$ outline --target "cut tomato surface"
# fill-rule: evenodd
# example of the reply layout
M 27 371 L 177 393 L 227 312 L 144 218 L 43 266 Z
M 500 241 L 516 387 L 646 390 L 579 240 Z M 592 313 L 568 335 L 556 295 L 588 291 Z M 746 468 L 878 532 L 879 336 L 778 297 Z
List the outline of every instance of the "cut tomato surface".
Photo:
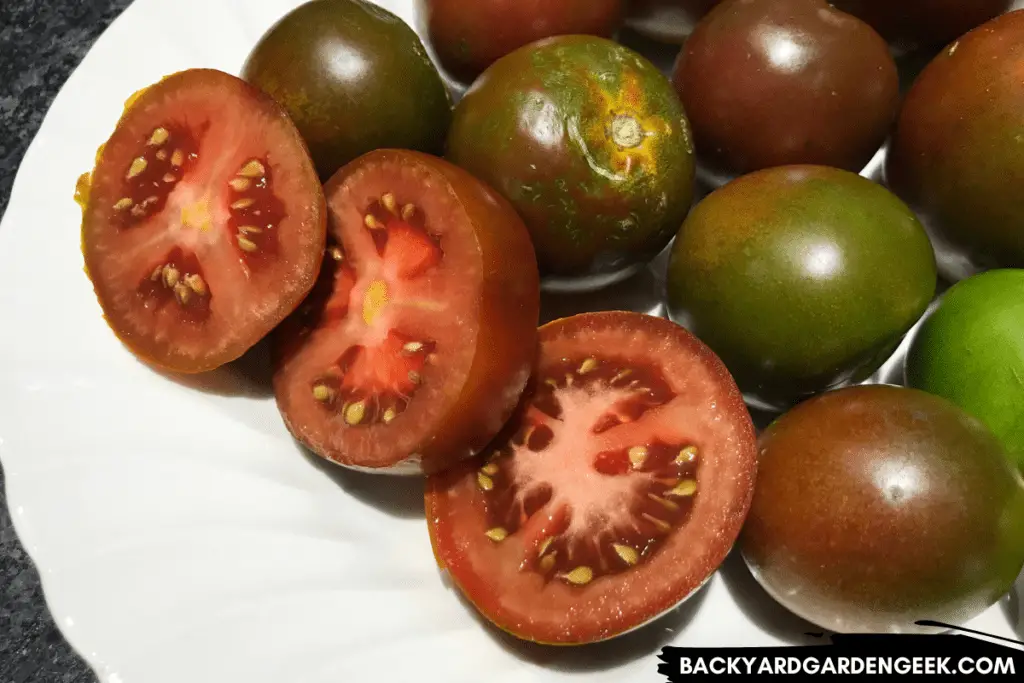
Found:
M 102 147 L 83 194 L 83 251 L 86 268 L 109 325 L 132 352 L 152 364 L 177 372 L 203 372 L 235 359 L 266 335 L 302 301 L 316 281 L 327 237 L 324 194 L 304 143 L 285 112 L 265 94 L 235 77 L 217 70 L 197 69 L 176 73 L 139 93 L 130 101 L 112 136 Z
M 480 451 L 500 430 L 516 406 L 535 359 L 539 305 L 539 277 L 532 245 L 526 228 L 511 206 L 480 181 L 440 158 L 410 151 L 380 150 L 362 156 L 338 171 L 326 184 L 331 238 L 320 280 L 309 300 L 274 334 L 275 390 L 280 411 L 294 436 L 320 456 L 343 465 L 375 471 L 404 472 L 437 471 Z
M 638 627 L 669 610 L 697 590 L 718 567 L 734 543 L 750 505 L 756 469 L 756 439 L 751 417 L 733 380 L 718 357 L 682 327 L 661 318 L 627 312 L 582 313 L 541 327 L 539 360 L 515 417 L 482 455 L 427 479 L 426 510 L 432 545 L 439 562 L 477 609 L 497 626 L 521 638 L 550 644 L 580 644 L 607 639 Z

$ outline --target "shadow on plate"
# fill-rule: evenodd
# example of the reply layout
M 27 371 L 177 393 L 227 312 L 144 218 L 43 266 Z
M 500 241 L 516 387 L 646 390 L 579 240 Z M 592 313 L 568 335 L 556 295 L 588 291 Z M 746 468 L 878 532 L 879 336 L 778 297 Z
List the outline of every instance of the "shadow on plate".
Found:
M 214 395 L 251 398 L 267 398 L 273 396 L 272 375 L 269 341 L 264 338 L 238 359 L 208 372 L 196 374 L 175 373 L 150 366 L 158 374 L 182 386 Z
M 419 475 L 396 475 L 365 473 L 347 468 L 329 461 L 315 454 L 298 441 L 293 439 L 295 445 L 312 465 L 319 469 L 349 495 L 364 503 L 395 517 L 402 518 L 421 518 L 425 517 L 424 500 L 424 478 Z
M 653 267 L 645 267 L 629 278 L 614 285 L 594 291 L 577 293 L 545 292 L 542 298 L 540 316 L 541 324 L 580 313 L 617 310 L 633 311 L 660 316 L 664 315 L 663 292 L 663 280 L 656 275 Z
M 1002 602 L 1002 608 L 1011 626 L 1019 639 L 1024 640 L 1024 603 L 1021 602 L 1024 597 L 1024 574 L 1022 574 L 1014 587 L 1006 598 Z
M 483 617 L 479 612 L 451 582 L 447 575 L 444 582 L 492 638 L 511 654 L 525 661 L 550 669 L 574 673 L 584 673 L 615 668 L 643 658 L 650 658 L 652 674 L 656 672 L 658 661 L 654 657 L 683 630 L 692 622 L 707 594 L 707 583 L 682 604 L 654 621 L 626 634 L 603 642 L 574 646 L 555 646 L 538 644 L 522 640 L 503 631 Z
M 792 645 L 829 644 L 828 633 L 794 614 L 775 601 L 760 585 L 750 572 L 737 549 L 733 549 L 719 571 L 725 585 L 736 603 L 748 619 L 766 633 Z

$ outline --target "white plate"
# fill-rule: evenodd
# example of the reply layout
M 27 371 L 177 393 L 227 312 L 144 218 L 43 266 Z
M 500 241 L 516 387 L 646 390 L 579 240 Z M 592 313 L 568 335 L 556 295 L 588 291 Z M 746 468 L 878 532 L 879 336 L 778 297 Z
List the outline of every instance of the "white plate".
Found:
M 651 681 L 657 675 L 655 654 L 663 645 L 730 646 L 800 642 L 810 627 L 767 600 L 735 558 L 691 602 L 651 626 L 611 643 L 571 651 L 523 645 L 485 626 L 446 583 L 434 564 L 423 520 L 420 480 L 370 477 L 323 465 L 297 448 L 281 422 L 265 382 L 263 350 L 187 386 L 155 373 L 133 359 L 108 331 L 83 270 L 79 246 L 79 210 L 71 198 L 77 175 L 90 168 L 96 148 L 109 134 L 131 92 L 176 70 L 203 65 L 237 73 L 256 38 L 298 0 L 138 0 L 104 34 L 59 94 L 22 165 L 0 233 L 0 326 L 0 450 L 15 527 L 41 573 L 47 601 L 60 628 L 106 683 L 196 683 L 429 679 L 458 682 L 566 680 L 583 671 L 596 681 Z M 1018 609 L 1008 598 L 971 623 L 974 628 L 1012 638 Z M 390 0 L 381 4 L 414 23 L 411 0 Z M 648 272 L 642 279 L 656 288 L 658 278 Z

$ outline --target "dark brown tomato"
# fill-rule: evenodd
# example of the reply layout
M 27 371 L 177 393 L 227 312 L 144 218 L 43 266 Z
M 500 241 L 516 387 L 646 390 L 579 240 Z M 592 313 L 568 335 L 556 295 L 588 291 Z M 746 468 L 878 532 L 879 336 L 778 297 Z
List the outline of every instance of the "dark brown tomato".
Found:
M 1024 195 L 1020 191 L 1024 170 L 1024 9 L 1000 17 L 969 33 L 939 54 L 924 70 L 907 95 L 894 130 L 887 159 L 886 182 L 916 210 L 933 233 L 945 275 L 956 280 L 978 269 L 997 267 L 1024 267 Z
M 717 7 L 702 20 L 684 46 L 674 68 L 673 81 L 693 128 L 699 164 L 709 172 L 732 177 L 767 167 L 794 164 L 819 164 L 860 172 L 883 143 L 898 109 L 899 83 L 896 65 L 884 40 L 864 22 L 832 8 L 825 0 L 730 0 Z
M 920 619 L 960 625 L 993 604 L 1010 590 L 1024 563 L 1024 483 L 995 437 L 980 422 L 944 399 L 912 389 L 880 385 L 842 389 L 812 398 L 780 418 L 761 435 L 758 484 L 739 545 L 756 578 L 776 600 L 795 613 L 823 628 L 840 632 L 905 632 L 924 629 L 914 625 Z
M 627 7 L 627 23 L 629 27 L 652 39 L 669 43 L 683 43 L 697 22 L 714 6 L 723 0 L 629 0 Z
M 408 472 L 437 470 L 481 450 L 509 418 L 527 381 L 536 352 L 539 294 L 538 272 L 527 230 L 511 207 L 481 182 L 439 158 L 406 150 L 379 150 L 362 156 L 339 170 L 325 186 L 331 218 L 331 242 L 319 284 L 311 297 L 274 335 L 274 385 L 278 406 L 290 431 L 316 454 L 337 464 L 374 471 Z
M 581 644 L 611 638 L 650 621 L 691 595 L 711 576 L 732 546 L 746 513 L 753 490 L 756 457 L 754 428 L 739 391 L 719 359 L 693 335 L 665 319 L 629 312 L 585 313 L 549 323 L 540 329 L 541 348 L 534 375 L 515 417 L 484 455 L 428 479 L 426 495 L 427 520 L 434 552 L 457 586 L 486 618 L 519 638 L 550 644 Z
M 293 9 L 266 32 L 248 56 L 241 76 L 270 94 L 286 108 L 308 144 L 321 178 L 327 180 L 340 166 L 371 150 L 387 147 L 411 149 L 439 154 L 451 116 L 451 102 L 444 83 L 416 33 L 402 19 L 365 0 L 310 0 Z
M 474 82 L 457 107 L 447 139 L 447 157 L 491 185 L 511 201 L 530 230 L 546 283 L 583 288 L 605 286 L 654 256 L 667 244 L 689 209 L 693 194 L 694 160 L 687 118 L 667 78 L 641 55 L 611 41 L 593 36 L 560 36 L 533 43 L 499 59 Z
M 86 269 L 108 323 L 125 345 L 142 360 L 167 370 L 189 373 L 209 370 L 239 357 L 287 316 L 309 292 L 318 274 L 325 243 L 324 195 L 304 143 L 285 112 L 268 96 L 234 76 L 216 70 L 196 69 L 174 74 L 132 97 L 109 140 L 102 147 L 91 175 L 81 182 L 83 212 L 82 245 Z
M 885 39 L 902 48 L 929 47 L 943 46 L 985 22 L 1008 10 L 1014 0 L 834 0 L 832 4 L 839 8 L 863 19 L 874 27 Z
M 468 83 L 474 79 L 495 60 L 533 41 L 557 35 L 584 34 L 612 37 L 622 20 L 624 0 L 478 0 L 468 3 L 463 0 L 418 0 L 425 14 L 430 42 L 442 66 L 455 78 Z

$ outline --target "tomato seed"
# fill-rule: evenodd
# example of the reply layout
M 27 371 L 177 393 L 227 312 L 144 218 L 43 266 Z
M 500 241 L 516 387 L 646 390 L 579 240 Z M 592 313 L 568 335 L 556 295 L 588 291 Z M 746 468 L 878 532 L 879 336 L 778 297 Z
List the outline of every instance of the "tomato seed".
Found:
M 262 163 L 255 159 L 253 159 L 242 166 L 238 173 L 238 175 L 249 178 L 255 178 L 264 177 L 266 170 Z
M 680 482 L 670 490 L 664 494 L 667 495 L 677 497 L 685 497 L 693 495 L 697 489 L 697 482 L 691 479 L 687 479 Z
M 175 149 L 171 156 L 171 164 L 176 167 L 178 167 L 182 165 L 184 161 L 184 153 L 179 149 Z
M 615 552 L 623 562 L 630 566 L 634 565 L 639 561 L 639 556 L 636 550 L 630 546 L 616 543 L 612 545 Z
M 489 529 L 485 534 L 487 537 L 496 542 L 500 542 L 506 539 L 508 535 L 508 533 L 505 529 L 500 527 Z
M 397 214 L 396 207 L 396 202 L 395 198 L 393 194 L 389 192 L 382 195 L 381 199 L 381 203 L 387 211 L 393 214 Z
M 176 298 L 181 305 L 186 305 L 191 297 L 191 291 L 187 286 L 180 282 L 172 287 Z
M 124 197 L 116 202 L 113 206 L 114 210 L 122 211 L 132 206 L 132 200 L 128 197 Z
M 492 476 L 498 473 L 499 467 L 497 463 L 491 463 L 486 464 L 482 467 L 480 471 L 486 475 Z
M 241 177 L 236 177 L 228 181 L 229 186 L 237 192 L 242 192 L 249 189 L 251 182 L 247 178 Z
M 593 570 L 587 566 L 580 566 L 561 576 L 561 578 L 574 585 L 586 585 L 594 578 Z
M 672 511 L 678 511 L 679 507 L 677 504 L 671 501 L 649 492 L 646 497 L 654 502 L 662 506 L 666 509 Z
M 371 214 L 367 214 L 364 218 L 364 223 L 367 228 L 373 230 L 383 230 L 386 226 Z
M 320 402 L 328 402 L 333 396 L 334 392 L 327 386 L 323 384 L 318 384 L 313 387 L 312 392 L 314 399 Z
M 664 520 L 653 516 L 646 512 L 641 514 L 643 518 L 655 526 L 659 530 L 664 533 L 668 533 L 672 528 L 670 524 Z
M 332 259 L 338 262 L 342 262 L 344 259 L 344 255 L 341 249 L 337 245 L 329 248 L 328 252 Z
M 383 414 L 382 419 L 385 424 L 390 424 L 397 416 L 395 409 L 390 407 L 385 410 Z
M 251 198 L 243 198 L 238 200 L 237 200 L 230 205 L 230 209 L 237 210 L 247 208 L 254 204 L 254 200 Z
M 263 232 L 262 228 L 255 226 L 248 225 L 244 226 L 239 226 L 238 231 L 244 235 L 253 234 L 258 234 Z
M 694 461 L 697 456 L 698 452 L 697 448 L 692 445 L 681 450 L 675 461 L 676 464 L 682 464 Z
M 415 353 L 420 351 L 423 349 L 423 345 L 421 342 L 413 341 L 414 342 L 409 342 L 403 345 L 403 351 L 410 353 Z
M 148 145 L 153 146 L 161 146 L 168 140 L 170 136 L 169 132 L 165 128 L 159 127 L 154 130 L 149 139 Z
M 162 180 L 166 183 L 173 183 L 177 181 L 177 177 L 172 174 L 168 173 L 163 176 Z
M 541 572 L 546 574 L 552 570 L 555 564 L 557 557 L 557 550 L 551 553 L 542 557 L 538 565 Z
M 167 159 L 168 155 L 166 151 L 162 149 L 161 149 L 157 151 L 155 155 L 157 159 L 163 161 Z
M 244 251 L 250 253 L 257 251 L 257 245 L 252 241 L 240 234 L 236 239 L 238 246 Z
M 148 165 L 148 163 L 144 157 L 137 157 L 132 162 L 126 175 L 126 179 L 131 179 L 144 172 Z
M 184 281 L 187 286 L 196 294 L 200 296 L 204 296 L 208 292 L 205 280 L 198 274 L 190 274 L 185 276 Z
M 492 479 L 488 476 L 482 473 L 478 473 L 477 478 L 477 482 L 480 488 L 484 491 L 491 491 L 494 487 L 494 483 Z
M 364 401 L 358 401 L 347 406 L 344 411 L 344 418 L 347 424 L 354 426 L 360 424 L 365 416 L 366 406 Z
M 647 458 L 648 452 L 647 448 L 643 446 L 637 446 L 629 449 L 628 456 L 633 469 L 639 469 Z
M 592 358 L 586 358 L 580 366 L 578 370 L 577 369 L 578 374 L 583 375 L 597 368 L 598 366 L 596 359 Z
M 173 288 L 178 284 L 180 277 L 180 273 L 174 266 L 168 265 L 163 268 L 163 277 L 164 285 L 169 288 Z
M 416 210 L 415 206 L 412 204 L 407 204 L 402 207 L 401 214 L 401 218 L 406 221 L 410 220 L 411 217 L 415 214 Z

